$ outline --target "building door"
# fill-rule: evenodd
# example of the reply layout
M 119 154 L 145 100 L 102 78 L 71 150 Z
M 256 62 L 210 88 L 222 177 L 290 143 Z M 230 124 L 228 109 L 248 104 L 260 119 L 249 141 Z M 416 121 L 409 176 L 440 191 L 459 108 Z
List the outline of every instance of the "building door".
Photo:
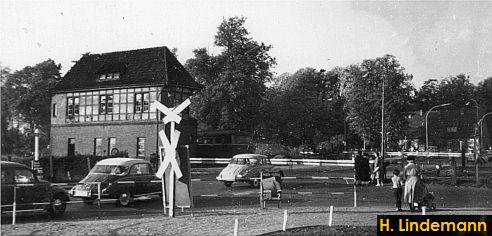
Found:
M 74 156 L 75 154 L 75 138 L 69 138 L 68 141 L 68 156 Z

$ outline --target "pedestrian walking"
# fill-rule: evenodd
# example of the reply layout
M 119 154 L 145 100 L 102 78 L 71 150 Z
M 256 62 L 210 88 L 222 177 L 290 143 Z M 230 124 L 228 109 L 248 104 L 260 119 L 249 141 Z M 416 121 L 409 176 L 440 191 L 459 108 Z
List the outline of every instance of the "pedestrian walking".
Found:
M 407 159 L 408 164 L 404 167 L 403 176 L 405 182 L 404 193 L 404 202 L 409 204 L 410 211 L 414 211 L 415 203 L 419 203 L 421 200 L 423 192 L 423 187 L 421 183 L 421 171 L 417 164 L 415 164 L 415 157 L 409 156 Z
M 393 184 L 393 191 L 394 193 L 397 210 L 398 211 L 402 211 L 401 205 L 402 191 L 403 193 L 402 184 L 402 180 L 400 176 L 400 171 L 397 169 L 396 168 L 393 172 L 392 182 Z

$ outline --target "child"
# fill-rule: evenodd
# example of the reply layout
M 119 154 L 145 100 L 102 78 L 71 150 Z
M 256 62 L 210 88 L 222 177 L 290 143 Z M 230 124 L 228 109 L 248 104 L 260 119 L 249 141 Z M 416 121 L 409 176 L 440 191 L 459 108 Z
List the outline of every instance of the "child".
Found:
M 397 169 L 396 168 L 393 172 L 392 182 L 393 184 L 394 195 L 396 199 L 396 206 L 398 211 L 402 211 L 401 204 L 402 190 L 403 192 L 402 185 L 402 181 L 400 177 L 399 178 L 400 171 Z

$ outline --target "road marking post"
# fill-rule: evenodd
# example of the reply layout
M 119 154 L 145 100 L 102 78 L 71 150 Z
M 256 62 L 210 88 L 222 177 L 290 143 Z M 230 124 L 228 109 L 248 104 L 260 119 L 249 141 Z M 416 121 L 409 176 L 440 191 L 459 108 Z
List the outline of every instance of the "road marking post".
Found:
M 234 236 L 237 236 L 238 232 L 238 219 L 235 219 L 234 234 Z
M 357 207 L 357 194 L 356 189 L 356 185 L 355 183 L 353 187 L 354 191 L 353 190 L 354 198 L 354 207 Z
M 98 193 L 98 206 L 100 209 L 101 197 L 101 183 L 99 182 L 97 183 Z
M 422 215 L 426 215 L 426 206 L 423 206 L 422 209 Z
M 284 210 L 283 226 L 283 231 L 286 231 L 287 218 L 288 218 L 287 210 Z
M 14 185 L 13 194 L 14 195 L 13 202 L 13 212 L 12 221 L 12 225 L 15 225 L 16 221 L 15 223 L 16 219 L 16 198 L 17 192 L 16 194 L 17 190 L 16 192 L 17 187 L 15 186 Z
M 335 207 L 331 206 L 330 207 L 329 220 L 328 224 L 330 228 L 332 226 L 333 216 L 333 208 Z

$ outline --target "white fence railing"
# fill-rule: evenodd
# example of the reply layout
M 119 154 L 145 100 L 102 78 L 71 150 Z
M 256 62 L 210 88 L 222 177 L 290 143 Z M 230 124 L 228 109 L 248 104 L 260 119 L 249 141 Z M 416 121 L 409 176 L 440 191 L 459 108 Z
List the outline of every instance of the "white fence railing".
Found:
M 331 166 L 354 167 L 354 160 L 334 160 L 312 159 L 270 159 L 271 163 L 275 165 L 302 165 L 325 166 Z M 461 157 L 462 153 L 447 153 L 425 152 L 388 152 L 389 160 L 394 160 L 396 161 L 401 159 L 405 156 L 413 156 L 433 158 L 438 158 Z M 228 164 L 231 158 L 190 158 L 191 164 Z M 474 155 L 466 152 L 466 157 L 468 158 Z M 371 160 L 370 162 L 372 163 L 375 161 Z

